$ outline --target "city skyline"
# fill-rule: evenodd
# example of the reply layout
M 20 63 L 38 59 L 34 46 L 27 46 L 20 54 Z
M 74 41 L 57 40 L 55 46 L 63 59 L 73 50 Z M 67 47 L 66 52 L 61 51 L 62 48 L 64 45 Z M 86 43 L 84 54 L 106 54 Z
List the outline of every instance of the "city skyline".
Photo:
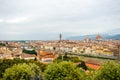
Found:
M 66 38 L 70 36 L 83 35 L 96 34 L 100 33 L 107 34 L 119 34 L 120 28 L 120 22 L 119 24 L 120 18 L 120 1 L 118 0 L 115 1 L 111 0 L 99 0 L 101 1 L 95 0 L 60 0 L 62 1 L 56 0 L 46 0 L 42 1 L 38 0 L 35 1 L 31 0 L 0 0 L 0 29 L 0 40 L 19 40 L 26 39 L 24 40 L 38 39 L 43 40 L 54 39 L 58 39 L 58 36 L 60 33 L 64 35 L 63 38 L 65 37 Z

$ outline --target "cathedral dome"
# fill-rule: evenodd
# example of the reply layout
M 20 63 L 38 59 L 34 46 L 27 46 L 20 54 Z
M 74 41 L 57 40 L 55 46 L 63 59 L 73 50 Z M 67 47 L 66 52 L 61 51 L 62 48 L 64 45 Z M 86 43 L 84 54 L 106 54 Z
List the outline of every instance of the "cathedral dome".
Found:
M 96 37 L 96 40 L 101 40 L 102 38 L 102 37 L 99 33 Z

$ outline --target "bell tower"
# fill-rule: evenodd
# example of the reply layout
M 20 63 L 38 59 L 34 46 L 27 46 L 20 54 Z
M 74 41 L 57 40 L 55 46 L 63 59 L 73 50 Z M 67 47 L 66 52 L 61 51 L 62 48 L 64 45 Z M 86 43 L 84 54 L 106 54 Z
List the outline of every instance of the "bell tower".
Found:
M 62 39 L 62 34 L 60 34 L 59 37 L 60 43 Z

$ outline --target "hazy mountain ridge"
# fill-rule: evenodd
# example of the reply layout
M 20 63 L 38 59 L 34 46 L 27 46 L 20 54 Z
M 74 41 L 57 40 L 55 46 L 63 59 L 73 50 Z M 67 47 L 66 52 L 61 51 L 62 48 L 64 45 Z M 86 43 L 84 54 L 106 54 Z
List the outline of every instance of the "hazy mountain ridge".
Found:
M 71 36 L 66 39 L 73 40 L 82 40 L 86 38 L 87 37 L 89 37 L 91 39 L 96 39 L 97 34 L 93 34 L 95 35 L 90 35 L 78 36 Z M 101 34 L 103 40 L 104 39 L 120 39 L 120 34 L 112 35 L 105 34 Z
M 120 28 L 116 28 L 118 29 L 109 30 L 105 32 L 100 34 L 101 35 L 103 39 L 111 39 L 115 40 L 116 39 L 120 39 Z M 96 36 L 99 34 L 92 34 L 94 35 L 90 35 L 76 36 L 70 36 L 66 39 L 75 40 L 82 40 L 86 38 L 87 36 L 91 39 L 96 39 Z

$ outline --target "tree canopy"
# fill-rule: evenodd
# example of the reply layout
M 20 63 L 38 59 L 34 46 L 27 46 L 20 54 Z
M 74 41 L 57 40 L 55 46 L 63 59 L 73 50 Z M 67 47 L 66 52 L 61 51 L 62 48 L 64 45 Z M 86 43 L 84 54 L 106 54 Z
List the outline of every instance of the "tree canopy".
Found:
M 6 46 L 6 44 L 2 43 L 0 43 L 0 46 Z
M 23 49 L 23 51 L 21 52 L 29 54 L 33 54 L 37 55 L 37 52 L 34 50 L 29 50 Z
M 78 63 L 78 67 L 81 67 L 82 69 L 87 70 L 88 69 L 84 61 L 82 61 L 79 65 Z
M 32 80 L 38 77 L 40 77 L 40 72 L 41 70 L 40 69 L 36 64 L 32 63 L 28 64 L 24 63 L 23 64 L 19 64 L 15 65 L 17 64 L 14 65 L 10 68 L 6 69 L 4 75 L 3 76 L 3 80 Z
M 46 65 L 37 61 L 31 60 L 17 59 L 12 59 L 14 60 L 10 59 L 0 59 L 0 78 L 4 77 L 3 76 L 3 72 L 4 73 L 6 69 L 11 67 L 15 64 L 26 63 L 26 64 L 33 63 L 35 63 L 38 67 L 39 65 L 39 67 L 42 71 L 42 72 L 46 69 Z
M 85 75 L 84 71 L 80 70 L 82 69 L 77 68 L 77 67 L 74 63 L 68 62 L 63 62 L 59 63 L 54 63 L 48 66 L 44 73 L 45 73 L 45 78 L 48 80 L 85 80 Z
M 56 59 L 53 61 L 58 63 L 64 61 L 70 61 L 75 63 L 80 62 L 84 62 L 78 57 L 73 56 L 75 57 L 72 56 L 68 56 L 68 53 L 66 53 L 63 55 L 60 54 L 57 59 Z
M 109 62 L 103 64 L 101 68 L 97 71 L 96 72 L 95 77 L 94 75 L 94 80 L 120 80 L 120 62 L 109 61 Z

